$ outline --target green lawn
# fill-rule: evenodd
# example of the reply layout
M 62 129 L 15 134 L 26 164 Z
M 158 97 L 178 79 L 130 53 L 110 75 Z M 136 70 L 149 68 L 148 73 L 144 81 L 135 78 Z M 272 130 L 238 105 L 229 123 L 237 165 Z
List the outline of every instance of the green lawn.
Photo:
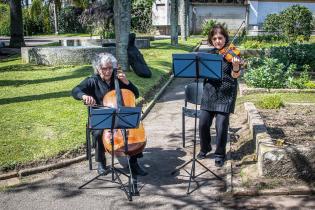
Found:
M 277 95 L 279 95 L 284 103 L 315 103 L 315 94 L 313 93 L 277 93 Z M 273 93 L 266 93 L 262 94 L 253 94 L 247 95 L 240 97 L 237 98 L 237 104 L 241 104 L 248 101 L 251 102 L 255 103 L 257 106 L 257 102 L 265 96 L 268 95 L 275 94 Z
M 0 122 L 1 126 L 0 130 L 1 134 L 0 143 L 0 170 L 12 169 L 19 165 L 55 156 L 70 150 L 74 150 L 84 144 L 85 138 L 86 109 L 80 102 L 73 99 L 70 95 L 71 89 L 83 79 L 92 73 L 92 69 L 90 65 L 82 66 L 67 66 L 51 67 L 26 64 L 22 64 L 19 57 L 14 57 L 0 62 L 0 109 L 1 117 Z M 169 73 L 171 69 L 171 57 L 172 53 L 185 52 L 191 51 L 201 39 L 191 39 L 184 44 L 180 43 L 178 47 L 174 47 L 169 44 L 171 40 L 163 40 L 151 42 L 151 49 L 141 50 L 153 74 L 152 78 L 146 79 L 137 77 L 134 73 L 128 72 L 128 78 L 138 86 L 142 97 L 152 90 L 152 87 L 158 84 L 162 77 L 166 77 Z

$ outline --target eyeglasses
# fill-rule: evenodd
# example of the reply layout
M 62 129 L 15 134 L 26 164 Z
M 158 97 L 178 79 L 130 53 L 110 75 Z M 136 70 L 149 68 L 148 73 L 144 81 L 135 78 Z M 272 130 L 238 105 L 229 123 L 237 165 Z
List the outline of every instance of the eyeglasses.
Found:
M 108 71 L 112 71 L 113 70 L 112 66 L 108 67 L 103 67 L 98 70 L 100 71 L 104 71 L 102 72 Z

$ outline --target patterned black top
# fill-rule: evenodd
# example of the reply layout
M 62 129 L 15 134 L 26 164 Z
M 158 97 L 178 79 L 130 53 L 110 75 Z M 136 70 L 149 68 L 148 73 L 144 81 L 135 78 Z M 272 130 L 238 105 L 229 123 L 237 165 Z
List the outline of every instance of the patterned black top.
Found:
M 204 89 L 201 104 L 201 109 L 203 110 L 220 112 L 229 113 L 234 113 L 236 97 L 237 95 L 237 80 L 231 76 L 231 72 L 233 67 L 232 64 L 223 59 L 222 66 L 222 73 L 223 75 L 222 80 L 218 80 L 204 79 Z M 211 53 L 217 53 L 216 48 L 208 52 Z

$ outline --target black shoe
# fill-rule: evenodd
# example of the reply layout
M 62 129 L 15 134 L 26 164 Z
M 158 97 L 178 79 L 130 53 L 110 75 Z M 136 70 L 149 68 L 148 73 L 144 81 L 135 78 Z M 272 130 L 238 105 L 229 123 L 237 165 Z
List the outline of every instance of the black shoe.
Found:
M 204 159 L 206 158 L 206 154 L 208 153 L 205 153 L 201 151 L 200 151 L 197 156 L 197 159 L 201 159 L 199 160 Z
M 105 173 L 107 168 L 105 163 L 103 162 L 99 162 L 98 165 L 97 171 L 99 175 L 107 175 Z
M 218 167 L 222 167 L 223 166 L 225 161 L 224 158 L 220 158 L 216 157 L 215 160 L 215 166 Z
M 137 162 L 135 163 L 130 163 L 131 171 L 133 175 L 145 176 L 148 175 L 148 171 L 147 173 L 144 169 L 143 170 Z

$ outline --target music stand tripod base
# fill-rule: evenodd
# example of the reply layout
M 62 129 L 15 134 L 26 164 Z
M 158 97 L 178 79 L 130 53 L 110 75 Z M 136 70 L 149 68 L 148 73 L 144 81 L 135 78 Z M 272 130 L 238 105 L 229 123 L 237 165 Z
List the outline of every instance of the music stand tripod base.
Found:
M 89 107 L 88 114 L 89 115 L 88 122 L 88 129 L 87 135 L 90 135 L 90 130 L 98 130 L 111 129 L 111 164 L 107 170 L 102 174 L 100 174 L 85 183 L 78 188 L 81 189 L 93 181 L 97 179 L 101 176 L 104 176 L 111 173 L 112 177 L 111 182 L 119 184 L 121 189 L 124 191 L 129 201 L 132 201 L 132 195 L 138 195 L 139 193 L 135 185 L 134 180 L 132 173 L 128 156 L 126 157 L 128 163 L 129 175 L 114 166 L 114 156 L 115 158 L 114 149 L 114 129 L 127 129 L 134 128 L 138 127 L 140 121 L 141 109 L 140 107 L 120 107 L 116 109 L 107 107 L 96 107 L 98 108 Z M 126 187 L 122 182 L 120 178 L 119 174 L 126 176 L 128 179 L 128 186 Z M 91 170 L 91 156 L 89 153 L 89 167 Z M 90 136 L 88 136 L 88 141 L 90 141 Z M 124 148 L 128 151 L 127 147 Z M 126 145 L 127 140 L 125 140 Z M 118 180 L 118 182 L 115 181 Z
M 206 78 L 220 80 L 222 79 L 222 61 L 223 59 L 221 55 L 217 55 L 205 53 L 189 53 L 187 54 L 173 54 L 173 71 L 174 77 L 187 78 L 195 78 L 197 85 L 197 90 L 198 90 L 199 80 L 199 78 Z M 191 183 L 192 179 L 194 179 L 205 172 L 209 172 L 214 175 L 217 179 L 222 180 L 222 178 L 217 175 L 198 160 L 196 158 L 196 150 L 197 118 L 197 114 L 195 114 L 194 128 L 193 149 L 193 157 L 188 161 L 178 168 L 171 172 L 171 175 L 173 175 L 187 165 L 192 163 L 191 170 L 189 174 L 189 182 L 187 190 L 187 195 L 194 191 L 190 191 Z M 203 167 L 206 171 L 201 173 L 197 176 L 195 175 L 196 163 Z M 195 105 L 195 113 L 197 113 L 197 103 Z M 198 91 L 196 93 L 196 101 L 197 101 L 198 95 Z

